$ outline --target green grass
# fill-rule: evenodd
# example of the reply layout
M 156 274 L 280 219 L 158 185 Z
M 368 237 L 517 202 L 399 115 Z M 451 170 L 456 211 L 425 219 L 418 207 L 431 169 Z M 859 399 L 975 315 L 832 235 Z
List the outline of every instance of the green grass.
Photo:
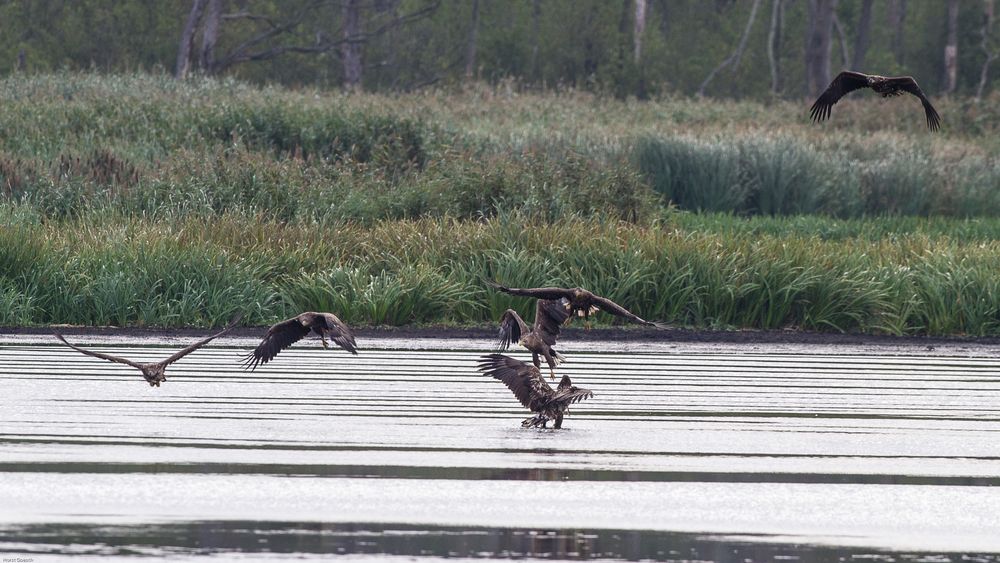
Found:
M 840 218 L 897 215 L 1000 216 L 999 116 L 985 103 L 941 100 L 946 123 L 943 134 L 925 132 L 910 100 L 849 99 L 838 105 L 832 121 L 819 125 L 808 122 L 802 104 L 699 101 L 672 97 L 641 104 L 579 93 L 527 94 L 484 88 L 391 96 L 253 87 L 228 80 L 201 79 L 179 82 L 163 75 L 19 74 L 0 80 L 0 201 L 29 203 L 47 217 L 65 217 L 82 211 L 107 209 L 130 215 L 170 217 L 236 212 L 267 215 L 278 219 L 328 222 L 430 216 L 472 218 L 517 209 L 553 218 L 609 210 L 614 217 L 641 220 L 656 216 L 658 207 L 755 215 L 821 214 Z
M 745 219 L 717 216 L 673 215 L 665 221 L 644 225 L 596 218 L 545 221 L 514 213 L 474 222 L 451 219 L 385 220 L 366 225 L 350 223 L 327 229 L 311 224 L 290 224 L 237 215 L 222 215 L 209 224 L 193 219 L 166 222 L 101 215 L 40 224 L 27 217 L 0 233 L 0 298 L 5 306 L 3 323 L 162 326 L 218 326 L 239 310 L 250 324 L 267 324 L 301 310 L 332 310 L 357 325 L 478 324 L 493 322 L 507 306 L 532 315 L 532 301 L 498 294 L 481 283 L 488 278 L 515 285 L 581 285 L 614 299 L 642 316 L 686 327 L 794 329 L 899 334 L 1000 335 L 1000 239 L 968 241 L 926 234 L 946 230 L 945 223 L 913 223 L 892 237 L 870 238 L 871 226 L 864 222 L 844 223 L 841 230 L 857 234 L 824 239 L 804 232 L 777 236 L 744 227 Z M 992 221 L 981 233 L 1000 232 L 1000 221 Z M 964 223 L 950 220 L 960 230 Z
M 997 335 L 1000 292 L 994 283 L 1000 234 L 999 104 L 941 99 L 944 132 L 930 135 L 912 104 L 860 99 L 840 102 L 830 123 L 809 124 L 804 104 L 709 101 L 669 98 L 640 103 L 573 92 L 531 94 L 482 87 L 391 96 L 253 87 L 228 80 L 175 81 L 164 75 L 51 74 L 0 79 L 0 324 L 218 326 L 239 310 L 248 324 L 266 324 L 305 309 L 329 309 L 353 324 L 479 324 L 494 321 L 508 306 L 533 316 L 531 301 L 491 292 L 480 283 L 485 277 L 513 285 L 581 285 L 608 296 L 645 317 L 700 328 L 787 328 L 878 333 Z

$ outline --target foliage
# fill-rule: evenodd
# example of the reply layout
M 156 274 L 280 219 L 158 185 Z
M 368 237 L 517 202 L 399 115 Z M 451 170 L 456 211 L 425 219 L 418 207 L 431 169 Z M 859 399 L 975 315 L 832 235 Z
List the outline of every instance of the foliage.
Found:
M 379 221 L 367 226 L 349 224 L 319 232 L 310 224 L 292 225 L 227 214 L 208 224 L 192 219 L 176 221 L 137 221 L 102 213 L 46 224 L 28 223 L 0 232 L 5 268 L 0 274 L 0 298 L 5 305 L 3 323 L 187 326 L 221 325 L 236 311 L 243 311 L 249 324 L 267 324 L 304 309 L 330 309 L 353 324 L 489 323 L 510 306 L 531 319 L 531 301 L 499 294 L 482 284 L 488 278 L 516 285 L 581 284 L 610 297 L 644 316 L 681 326 L 708 328 L 780 328 L 901 334 L 1000 335 L 1000 290 L 995 273 L 1000 264 L 1000 221 L 903 221 L 891 238 L 875 236 L 882 221 L 828 221 L 823 230 L 839 230 L 839 235 L 825 239 L 801 224 L 776 237 L 735 217 L 672 213 L 661 223 L 647 225 L 592 219 L 538 220 L 518 212 L 480 222 L 433 219 Z M 981 239 L 965 243 L 959 235 L 971 228 Z M 766 219 L 777 227 L 789 220 Z
M 710 71 L 730 54 L 745 24 L 751 2 L 688 0 L 648 1 L 641 60 L 633 60 L 632 3 L 597 0 L 509 0 L 481 3 L 474 79 L 536 89 L 569 87 L 626 96 L 693 94 Z M 192 2 L 151 2 L 140 0 L 40 0 L 1 3 L 0 75 L 12 74 L 23 57 L 23 72 L 50 72 L 62 69 L 114 72 L 174 69 L 181 32 Z M 412 90 L 428 84 L 455 84 L 466 80 L 463 59 L 472 16 L 470 1 L 381 0 L 361 3 L 365 68 L 364 86 L 371 91 Z M 334 41 L 343 29 L 341 3 L 310 0 L 253 0 L 225 3 L 231 16 L 223 20 L 214 58 L 218 59 L 249 43 L 255 53 L 283 46 L 288 52 L 274 58 L 262 57 L 228 68 L 227 75 L 258 83 L 334 86 L 343 84 L 342 62 Z M 874 3 L 871 34 L 864 71 L 916 76 L 926 92 L 938 93 L 945 34 L 945 5 L 940 2 L 910 2 L 902 28 L 906 40 L 898 57 L 892 51 L 893 32 L 885 25 L 889 2 Z M 764 3 L 739 65 L 714 81 L 708 94 L 721 98 L 771 98 L 771 76 L 766 53 L 770 21 L 770 3 Z M 804 95 L 803 71 L 808 2 L 785 2 L 776 60 L 781 70 L 781 94 L 793 100 Z M 976 89 L 984 54 L 979 50 L 982 2 L 961 2 L 959 18 L 959 91 L 967 95 Z M 850 50 L 860 30 L 861 0 L 841 0 L 836 9 Z M 398 25 L 394 18 L 436 6 L 428 17 Z M 835 39 L 831 68 L 847 67 Z M 277 30 L 270 41 L 250 42 L 264 30 Z M 294 46 L 313 51 L 323 41 L 331 47 L 314 53 L 293 51 Z M 296 18 L 303 9 L 308 17 Z
M 441 91 L 395 96 L 258 88 L 230 80 L 204 79 L 178 82 L 162 75 L 59 74 L 0 79 L 0 307 L 2 324 L 207 326 L 223 324 L 236 310 L 251 324 L 267 324 L 303 309 L 330 309 L 355 324 L 487 323 L 510 307 L 531 319 L 532 303 L 486 289 L 483 278 L 518 285 L 585 285 L 648 317 L 688 327 L 795 328 L 904 334 L 1000 334 L 1000 293 L 994 283 L 1000 234 L 1000 168 L 995 131 L 999 119 L 956 100 L 941 102 L 942 113 L 977 127 L 930 136 L 908 106 L 841 102 L 832 123 L 814 127 L 798 104 L 700 101 L 670 97 L 637 104 L 577 91 L 540 95 L 479 86 L 460 93 Z

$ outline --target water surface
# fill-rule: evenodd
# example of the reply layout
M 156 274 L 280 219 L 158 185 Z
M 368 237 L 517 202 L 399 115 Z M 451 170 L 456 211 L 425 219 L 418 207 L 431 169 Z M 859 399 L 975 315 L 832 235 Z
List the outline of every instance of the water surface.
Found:
M 0 345 L 0 553 L 12 556 L 87 558 L 142 555 L 180 559 L 215 558 L 510 558 L 745 561 L 911 560 L 924 561 L 996 560 L 1000 550 L 1000 391 L 1000 365 L 984 355 L 861 354 L 812 349 L 748 352 L 573 352 L 561 370 L 596 396 L 574 408 L 561 431 L 521 429 L 526 413 L 502 384 L 475 372 L 477 351 L 365 349 L 356 357 L 303 342 L 251 374 L 240 370 L 237 360 L 246 346 L 204 348 L 169 367 L 163 387 L 151 389 L 133 369 L 86 357 L 62 346 Z M 145 343 L 94 347 L 145 361 L 163 357 L 170 350 Z

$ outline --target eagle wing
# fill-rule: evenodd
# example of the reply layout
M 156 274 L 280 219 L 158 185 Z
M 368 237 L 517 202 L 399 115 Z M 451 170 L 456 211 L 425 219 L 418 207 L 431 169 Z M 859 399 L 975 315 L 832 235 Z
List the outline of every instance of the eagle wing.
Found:
M 899 89 L 912 94 L 920 99 L 924 109 L 928 128 L 933 131 L 937 131 L 940 126 L 940 117 L 914 79 L 908 75 L 904 77 L 895 77 L 887 79 L 887 82 L 896 85 Z
M 594 295 L 592 300 L 594 305 L 601 310 L 611 314 L 631 320 L 637 323 L 649 326 L 655 326 L 658 328 L 666 328 L 664 324 L 655 322 L 647 321 L 634 314 L 611 300 L 600 296 Z
M 507 309 L 501 318 L 500 326 L 498 334 L 497 350 L 508 350 L 512 343 L 520 341 L 522 334 L 528 332 L 528 327 L 521 317 L 513 309 Z
M 571 404 L 593 397 L 593 392 L 587 389 L 577 387 L 573 385 L 568 375 L 564 375 L 561 380 L 555 392 L 547 401 L 546 405 L 555 405 L 560 407 L 560 409 L 564 409 Z
M 558 300 L 558 299 L 571 297 L 571 291 L 568 289 L 554 287 L 536 288 L 512 288 L 504 286 L 486 279 L 485 283 L 495 289 L 513 295 L 529 297 L 540 299 Z
M 321 315 L 324 320 L 326 325 L 324 331 L 327 336 L 334 342 L 344 349 L 352 354 L 357 355 L 357 351 L 355 339 L 352 329 L 335 315 L 331 313 L 324 313 Z
M 862 73 L 847 71 L 843 71 L 832 81 L 828 87 L 818 98 L 810 110 L 810 117 L 814 122 L 823 121 L 830 116 L 832 106 L 838 102 L 844 95 L 861 88 L 868 87 L 868 76 Z
M 55 337 L 68 346 L 86 355 L 130 366 L 141 370 L 143 368 L 142 364 L 123 358 L 103 353 L 87 350 L 74 345 L 65 340 L 65 339 L 60 333 L 54 333 Z
M 539 299 L 536 304 L 536 313 L 534 329 L 542 338 L 544 342 L 550 346 L 555 345 L 557 339 L 562 325 L 570 316 L 570 311 L 569 300 L 562 298 L 557 300 L 543 299 Z
M 298 317 L 294 317 L 276 324 L 269 328 L 262 341 L 253 352 L 245 356 L 243 364 L 245 369 L 255 370 L 259 364 L 264 364 L 272 359 L 281 351 L 306 336 L 311 329 L 301 323 Z
M 563 409 L 574 403 L 576 403 L 588 398 L 592 398 L 594 394 L 588 389 L 571 386 L 570 388 L 557 391 L 547 400 L 546 405 L 556 405 Z
M 483 373 L 503 382 L 510 389 L 521 404 L 525 407 L 535 411 L 538 404 L 545 401 L 553 392 L 550 386 L 546 383 L 539 370 L 534 366 L 501 354 L 494 353 L 482 356 L 479 361 L 477 369 Z

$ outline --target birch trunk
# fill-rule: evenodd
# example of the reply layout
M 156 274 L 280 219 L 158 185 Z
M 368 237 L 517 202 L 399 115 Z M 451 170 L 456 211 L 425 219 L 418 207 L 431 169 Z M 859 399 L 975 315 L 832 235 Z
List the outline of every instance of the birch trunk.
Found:
M 809 0 L 810 16 L 809 35 L 806 42 L 806 59 L 807 91 L 810 96 L 816 96 L 825 89 L 830 81 L 830 61 L 831 39 L 834 15 L 837 0 Z
M 196 28 L 205 4 L 205 0 L 193 0 L 191 9 L 185 23 L 178 48 L 178 52 L 175 69 L 175 78 L 182 79 L 186 77 L 190 69 L 190 64 L 191 54 Z
M 477 39 L 480 16 L 480 0 L 472 0 L 472 13 L 466 48 L 465 61 L 465 76 L 467 80 L 472 79 L 475 73 Z
M 955 92 L 957 85 L 957 52 L 959 0 L 948 0 L 947 9 L 947 41 L 944 51 L 944 93 L 951 94 Z
M 894 56 L 897 65 L 902 66 L 904 63 L 904 37 L 903 33 L 906 14 L 906 0 L 889 0 L 887 9 L 888 21 L 891 32 L 891 43 L 890 48 Z
M 976 94 L 976 101 L 981 99 L 988 80 L 988 73 L 990 65 L 1000 56 L 1000 49 L 992 45 L 993 41 L 994 5 L 994 0 L 984 0 L 983 26 L 981 30 L 981 48 L 986 56 L 986 58 L 981 69 L 980 78 Z
M 199 65 L 206 72 L 211 74 L 215 72 L 215 47 L 217 43 L 220 23 L 223 6 L 222 7 L 223 0 L 208 0 L 204 17 L 202 28 L 201 46 L 199 54 Z
M 635 0 L 634 35 L 634 60 L 637 66 L 641 60 L 642 52 L 642 47 L 643 35 L 646 24 L 647 4 L 647 0 Z
M 531 22 L 532 44 L 530 62 L 530 67 L 533 78 L 537 81 L 540 77 L 538 58 L 540 40 L 541 0 L 533 0 Z
M 870 41 L 871 19 L 872 14 L 873 0 L 863 0 L 861 13 L 859 21 L 857 34 L 854 45 L 854 55 L 851 64 L 851 69 L 856 71 L 863 72 L 865 60 Z
M 734 52 L 715 68 L 710 73 L 702 83 L 697 91 L 699 96 L 704 95 L 704 91 L 716 74 L 724 68 L 730 66 L 734 69 L 738 66 L 741 56 L 745 50 L 747 41 L 751 30 L 760 4 L 760 0 L 754 0 L 744 31 Z
M 362 72 L 362 60 L 361 56 L 359 0 L 344 0 L 342 7 L 343 31 L 343 42 L 341 50 L 344 72 L 344 88 L 351 90 L 358 90 L 361 84 Z
M 837 35 L 839 47 L 841 52 L 842 66 L 845 70 L 847 68 L 850 62 L 850 58 L 848 50 L 847 39 L 846 34 L 838 17 L 834 13 L 833 20 L 833 27 Z
M 771 92 L 776 95 L 780 92 L 782 84 L 780 70 L 780 58 L 779 56 L 782 36 L 783 20 L 783 0 L 772 0 L 772 7 L 771 22 L 768 36 L 767 51 L 769 66 L 771 74 Z

